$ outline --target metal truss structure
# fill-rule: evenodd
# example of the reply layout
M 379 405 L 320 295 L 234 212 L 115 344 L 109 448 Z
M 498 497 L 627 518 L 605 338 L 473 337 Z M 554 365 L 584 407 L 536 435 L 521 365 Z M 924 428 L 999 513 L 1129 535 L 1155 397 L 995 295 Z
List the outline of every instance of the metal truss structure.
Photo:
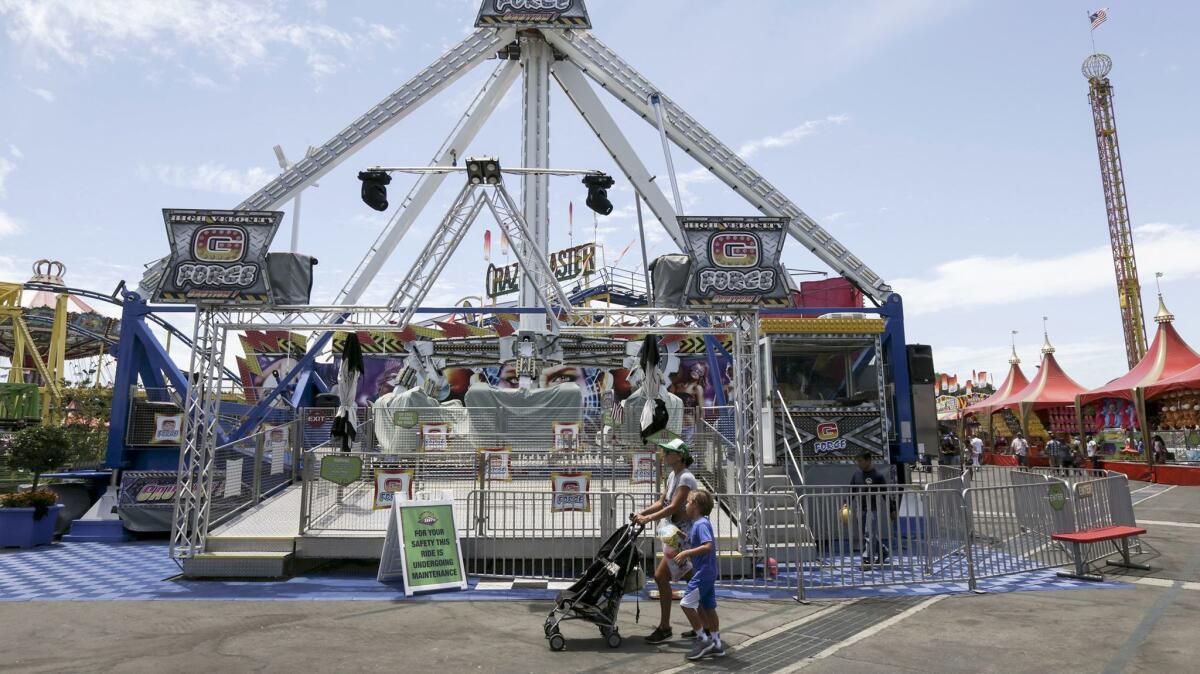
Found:
M 686 111 L 592 34 L 582 0 L 564 0 L 584 21 L 547 21 L 513 27 L 489 12 L 494 0 L 485 0 L 477 30 L 383 100 L 236 207 L 240 209 L 270 210 L 280 207 L 472 69 L 494 56 L 501 61 L 435 156 L 431 166 L 454 166 L 520 73 L 522 77 L 522 167 L 546 170 L 550 159 L 550 82 L 557 82 L 636 191 L 680 248 L 687 251 L 675 208 L 592 88 L 594 83 L 620 101 L 765 215 L 789 218 L 788 232 L 794 239 L 861 290 L 890 322 L 888 356 L 898 392 L 908 389 L 901 300 L 881 278 Z M 522 332 L 545 332 L 546 321 L 563 336 L 627 333 L 629 328 L 604 328 L 572 320 L 570 304 L 547 269 L 549 175 L 534 172 L 524 175 L 520 208 L 501 187 L 483 195 L 465 187 L 387 307 L 364 307 L 356 305 L 443 181 L 446 174 L 433 172 L 420 178 L 347 281 L 332 307 L 200 307 L 191 369 L 197 379 L 188 392 L 171 555 L 182 559 L 203 550 L 211 475 L 215 407 L 226 330 L 280 328 L 325 332 L 270 394 L 261 399 L 234 435 L 253 428 L 289 386 L 294 405 L 319 353 L 330 341 L 330 332 L 351 323 L 359 330 L 402 331 L 417 313 L 464 313 L 461 308 L 425 308 L 420 305 L 470 223 L 486 205 L 514 242 L 525 275 L 519 309 L 502 312 L 520 314 Z M 751 493 L 761 485 L 761 408 L 767 403 L 757 385 L 763 366 L 758 348 L 758 314 L 622 308 L 620 315 L 643 315 L 647 320 L 635 331 L 655 334 L 734 335 L 734 400 L 740 489 Z M 911 402 L 897 394 L 897 417 L 911 419 Z M 142 287 L 154 287 L 164 265 L 158 264 L 143 279 Z M 915 454 L 910 434 L 899 440 Z
M 407 326 L 484 206 L 491 211 L 504 236 L 508 239 L 527 282 L 521 285 L 533 296 L 533 301 L 524 305 L 544 308 L 549 320 L 552 333 L 557 333 L 560 327 L 556 309 L 570 309 L 571 303 L 555 279 L 549 264 L 537 245 L 534 236 L 502 183 L 473 185 L 469 181 L 462 189 L 434 234 L 417 258 L 390 301 L 390 308 L 398 314 L 398 325 Z M 524 328 L 527 314 L 521 318 Z M 536 326 L 541 333 L 546 326 Z
M 295 306 L 281 307 L 226 307 L 207 305 L 198 309 L 190 369 L 197 374 L 184 402 L 185 420 L 169 553 L 176 560 L 187 559 L 205 550 L 213 491 L 218 409 L 222 366 L 229 332 L 274 329 L 285 323 L 294 331 L 328 331 L 342 329 L 350 322 L 356 329 L 374 332 L 400 332 L 407 326 L 396 321 L 397 315 L 390 306 L 378 307 Z M 654 308 L 646 309 L 587 309 L 588 313 L 655 318 L 655 324 L 636 327 L 638 334 L 707 336 L 732 334 L 739 366 L 734 368 L 735 387 L 733 400 L 735 432 L 740 452 L 735 456 L 736 482 L 743 493 L 756 493 L 762 483 L 761 463 L 753 449 L 759 434 L 758 410 L 763 403 L 756 382 L 761 381 L 761 362 L 757 354 L 758 322 L 757 312 L 727 313 Z M 560 335 L 576 337 L 611 337 L 631 332 L 629 327 L 615 328 L 563 323 Z M 761 514 L 748 510 L 743 516 L 746 546 L 756 546 L 757 519 Z M 512 313 L 512 308 L 472 310 L 477 313 Z M 542 315 L 542 308 L 514 310 L 524 315 Z M 441 312 L 441 308 L 420 310 L 414 313 Z M 697 325 L 696 317 L 702 315 L 706 320 Z M 497 354 L 489 355 L 493 363 Z
M 1145 355 L 1147 344 L 1140 286 L 1126 196 L 1126 190 L 1116 126 L 1113 102 L 1113 88 L 1107 76 L 1112 64 L 1110 57 L 1103 54 L 1093 54 L 1084 61 L 1083 72 L 1089 83 L 1089 100 L 1092 111 L 1103 187 L 1118 296 L 1127 355 L 1128 366 L 1132 369 Z

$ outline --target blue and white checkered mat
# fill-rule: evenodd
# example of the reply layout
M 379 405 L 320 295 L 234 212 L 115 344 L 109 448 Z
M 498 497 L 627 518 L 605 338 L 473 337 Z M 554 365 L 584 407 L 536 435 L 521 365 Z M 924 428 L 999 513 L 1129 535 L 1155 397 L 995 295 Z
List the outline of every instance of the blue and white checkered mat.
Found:
M 394 600 L 404 598 L 402 588 L 377 582 L 372 573 L 314 573 L 281 581 L 188 581 L 170 580 L 180 573 L 161 543 L 60 543 L 48 548 L 0 553 L 0 601 L 189 600 L 308 600 Z M 1124 583 L 1093 583 L 1060 578 L 1052 571 L 1038 571 L 978 581 L 978 590 L 998 592 L 1132 587 Z M 809 589 L 807 597 L 817 599 L 874 596 L 915 596 L 969 592 L 965 582 L 920 582 L 898 586 Z M 541 589 L 513 588 L 510 583 L 479 582 L 472 578 L 468 592 L 421 595 L 422 600 L 542 600 L 554 598 L 557 588 Z M 749 590 L 719 590 L 718 596 L 729 599 L 788 598 L 787 591 Z

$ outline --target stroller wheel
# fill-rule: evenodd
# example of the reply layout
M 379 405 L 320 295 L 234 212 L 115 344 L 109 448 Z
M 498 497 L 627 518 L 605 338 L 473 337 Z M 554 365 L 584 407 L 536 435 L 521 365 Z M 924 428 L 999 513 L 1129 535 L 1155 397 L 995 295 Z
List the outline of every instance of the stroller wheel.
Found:
M 618 631 L 614 628 L 605 635 L 606 644 L 611 648 L 618 648 L 622 642 L 622 638 Z
M 552 651 L 562 651 L 565 647 L 565 638 L 559 633 L 555 633 L 550 636 L 549 645 Z

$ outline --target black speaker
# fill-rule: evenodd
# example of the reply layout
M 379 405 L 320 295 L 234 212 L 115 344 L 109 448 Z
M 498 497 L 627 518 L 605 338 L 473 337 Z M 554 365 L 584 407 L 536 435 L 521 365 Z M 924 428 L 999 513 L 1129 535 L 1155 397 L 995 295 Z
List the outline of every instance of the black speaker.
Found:
M 933 384 L 935 380 L 935 373 L 932 352 L 930 345 L 913 344 L 907 346 L 907 353 L 910 378 L 912 384 Z

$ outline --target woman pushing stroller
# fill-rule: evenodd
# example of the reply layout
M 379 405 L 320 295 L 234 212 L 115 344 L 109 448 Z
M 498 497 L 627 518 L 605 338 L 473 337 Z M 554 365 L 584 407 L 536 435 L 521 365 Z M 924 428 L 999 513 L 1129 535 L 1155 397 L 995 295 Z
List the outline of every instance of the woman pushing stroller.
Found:
M 693 462 L 689 447 L 681 438 L 674 438 L 657 444 L 663 451 L 665 465 L 670 469 L 664 494 L 646 509 L 629 517 L 632 521 L 642 524 L 650 524 L 666 518 L 681 531 L 685 540 L 691 529 L 686 505 L 690 493 L 699 488 L 695 477 L 688 469 Z M 647 643 L 658 644 L 672 639 L 673 633 L 670 622 L 672 607 L 671 571 L 666 554 L 657 566 L 654 576 L 658 588 L 661 613 L 659 625 L 646 639 Z M 682 636 L 686 638 L 696 637 L 693 632 L 685 632 Z

